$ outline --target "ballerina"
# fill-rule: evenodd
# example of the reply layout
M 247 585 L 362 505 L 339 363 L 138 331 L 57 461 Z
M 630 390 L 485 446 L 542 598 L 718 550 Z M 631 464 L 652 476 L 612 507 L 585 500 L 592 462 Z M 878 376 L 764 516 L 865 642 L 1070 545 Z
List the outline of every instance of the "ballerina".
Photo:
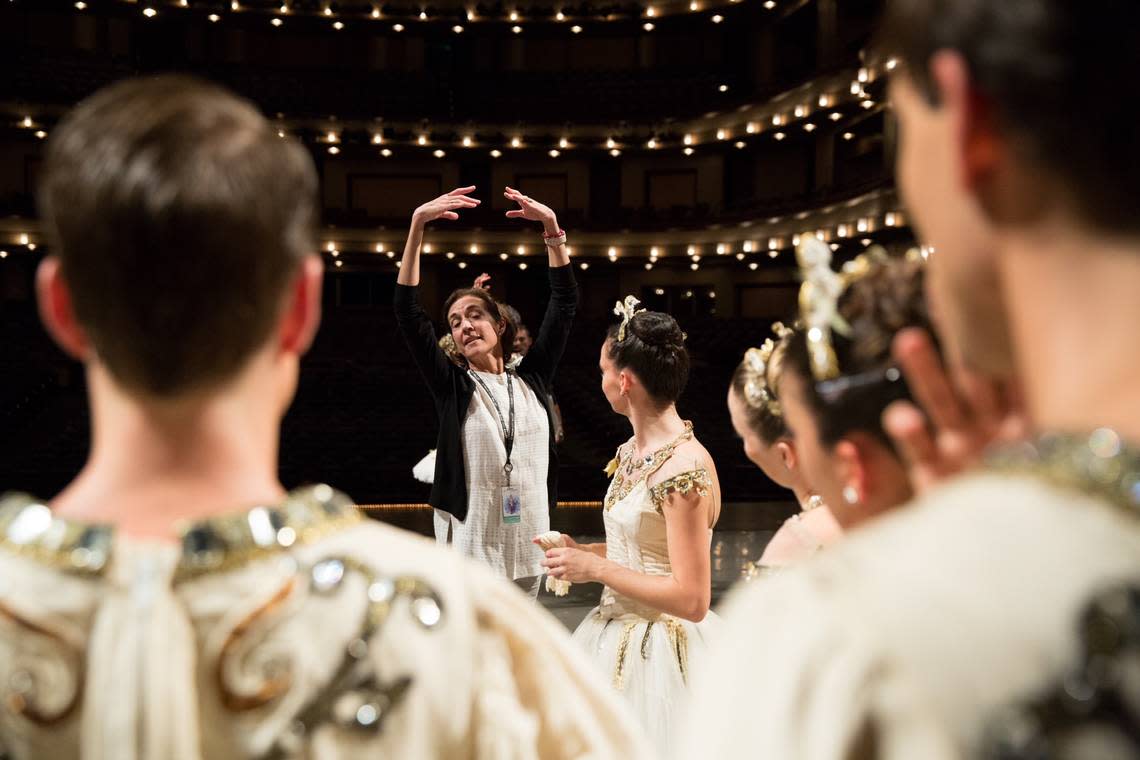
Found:
M 710 541 L 721 503 L 719 483 L 710 454 L 694 437 L 692 425 L 680 418 L 674 405 L 688 381 L 689 361 L 682 332 L 671 315 L 636 310 L 637 300 L 630 297 L 616 309 L 622 316 L 622 324 L 612 327 L 601 349 L 602 390 L 615 412 L 629 418 L 635 435 L 620 448 L 607 470 L 613 478 L 604 505 L 606 543 L 584 545 L 562 535 L 566 547 L 548 550 L 544 564 L 551 578 L 573 582 L 595 581 L 605 584 L 600 603 L 577 628 L 574 637 L 598 663 L 615 688 L 625 695 L 653 741 L 663 752 L 687 689 L 690 663 L 703 653 L 709 629 L 716 625 L 716 616 L 709 612 L 711 597 Z
M 777 322 L 772 327 L 777 339 L 767 338 L 759 348 L 749 349 L 735 372 L 728 392 L 727 403 L 733 428 L 742 441 L 745 455 L 775 483 L 792 491 L 802 510 L 787 519 L 765 547 L 759 561 L 746 564 L 744 578 L 749 579 L 777 572 L 809 557 L 817 551 L 841 538 L 842 530 L 831 511 L 820 496 L 813 493 L 802 471 L 795 441 L 788 430 L 775 389 L 778 384 L 785 352 L 795 330 Z

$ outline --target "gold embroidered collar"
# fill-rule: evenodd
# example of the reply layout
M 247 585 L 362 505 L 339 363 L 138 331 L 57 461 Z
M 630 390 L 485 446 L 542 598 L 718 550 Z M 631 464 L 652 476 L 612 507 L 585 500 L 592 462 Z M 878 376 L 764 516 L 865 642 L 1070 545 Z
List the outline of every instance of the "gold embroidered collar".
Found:
M 638 470 L 632 478 L 626 472 L 626 464 L 632 456 L 632 446 L 625 454 L 621 449 L 605 470 L 615 478 L 605 500 L 604 508 L 608 510 L 631 493 L 638 483 L 643 482 L 663 466 L 672 456 L 675 450 L 680 444 L 693 438 L 693 426 L 691 421 L 685 421 L 683 433 L 670 443 L 654 452 L 649 458 L 648 465 Z
M 189 523 L 181 528 L 181 557 L 174 579 L 183 580 L 213 571 L 229 569 L 300 544 L 310 543 L 362 519 L 347 497 L 325 484 L 295 489 L 279 505 L 255 507 L 247 511 Z M 114 542 L 114 526 L 109 524 L 88 524 L 56 517 L 47 506 L 28 495 L 16 493 L 0 497 L 0 550 L 5 550 L 78 575 L 97 576 L 103 573 L 111 560 Z
M 987 459 L 988 466 L 994 471 L 1029 474 L 1059 487 L 1092 495 L 1140 517 L 1140 448 L 1126 443 L 1114 430 L 1101 428 L 1088 435 L 1044 434 L 1033 441 L 996 450 Z

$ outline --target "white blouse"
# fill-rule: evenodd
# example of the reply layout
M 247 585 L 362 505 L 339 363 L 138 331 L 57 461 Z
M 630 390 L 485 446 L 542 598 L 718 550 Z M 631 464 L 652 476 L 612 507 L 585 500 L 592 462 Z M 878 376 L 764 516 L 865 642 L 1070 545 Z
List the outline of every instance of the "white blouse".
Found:
M 543 552 L 530 542 L 533 537 L 550 529 L 547 482 L 550 438 L 549 421 L 545 404 L 529 386 L 515 375 L 512 380 L 515 409 L 515 439 L 511 457 L 512 464 L 511 485 L 519 491 L 522 507 L 521 522 L 504 525 L 499 498 L 506 455 L 503 427 L 495 407 L 496 402 L 508 426 L 510 404 L 507 391 L 507 374 L 479 372 L 471 402 L 462 427 L 465 475 L 468 493 L 468 513 L 464 522 L 441 510 L 435 511 L 435 532 L 438 543 L 447 543 L 449 531 L 452 544 L 464 555 L 477 559 L 508 579 L 523 578 L 542 574 Z

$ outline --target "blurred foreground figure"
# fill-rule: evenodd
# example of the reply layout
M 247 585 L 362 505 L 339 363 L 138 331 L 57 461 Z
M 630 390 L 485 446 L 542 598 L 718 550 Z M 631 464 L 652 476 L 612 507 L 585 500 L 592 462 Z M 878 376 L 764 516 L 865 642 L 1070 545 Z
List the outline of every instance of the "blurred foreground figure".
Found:
M 44 323 L 63 349 L 86 365 L 93 435 L 89 462 L 72 483 L 47 504 L 20 494 L 0 499 L 0 754 L 14 758 L 171 759 L 278 758 L 556 758 L 641 756 L 640 745 L 615 701 L 595 680 L 560 626 L 506 582 L 416 537 L 360 518 L 347 498 L 324 484 L 287 493 L 276 478 L 279 423 L 296 389 L 299 359 L 318 329 L 321 269 L 314 245 L 317 179 L 310 159 L 298 143 L 280 139 L 252 106 L 211 85 L 168 77 L 118 83 L 81 104 L 51 136 L 40 200 L 53 251 L 38 271 L 38 298 Z
M 1089 637 L 1083 619 L 1131 619 L 1109 589 L 1140 576 L 1140 363 L 1134 347 L 1140 316 L 1140 178 L 1140 144 L 1134 138 L 1140 55 L 1134 41 L 1140 6 L 1132 0 L 895 0 L 889 4 L 883 36 L 884 54 L 898 58 L 890 92 L 900 124 L 899 184 L 924 243 L 935 246 L 926 282 L 947 355 L 995 375 L 1015 375 L 1025 389 L 1027 412 L 1037 435 L 1031 443 L 991 452 L 978 469 L 927 491 L 911 505 L 878 517 L 805 565 L 764 584 L 754 584 L 728 603 L 719 661 L 699 676 L 677 757 L 849 758 L 1049 757 L 1058 737 L 1047 704 L 1061 690 L 1089 723 L 1136 714 L 1113 708 L 1128 659 L 1112 653 L 1135 649 L 1125 626 L 1107 656 L 1087 656 L 1106 648 L 1105 636 Z M 939 393 L 917 394 L 936 429 L 961 428 L 945 398 L 961 390 L 944 383 Z M 852 460 L 846 488 L 853 501 L 862 496 L 861 468 Z M 1068 757 L 1123 757 L 1110 743 L 1108 754 L 1069 753 Z M 999 398 L 974 408 L 998 416 Z

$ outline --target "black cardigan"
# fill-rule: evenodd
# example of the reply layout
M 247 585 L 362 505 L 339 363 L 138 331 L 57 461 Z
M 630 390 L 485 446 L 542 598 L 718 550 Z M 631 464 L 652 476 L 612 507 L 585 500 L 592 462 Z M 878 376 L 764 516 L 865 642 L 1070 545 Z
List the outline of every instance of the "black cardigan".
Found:
M 461 428 L 476 387 L 466 369 L 455 365 L 438 346 L 438 339 L 432 321 L 418 302 L 418 287 L 396 284 L 394 308 L 398 326 L 433 397 L 439 421 L 434 479 L 429 498 L 431 506 L 449 512 L 461 521 L 466 519 L 468 496 L 464 465 Z M 550 405 L 552 381 L 567 342 L 578 302 L 578 291 L 571 265 L 549 268 L 551 295 L 537 338 L 517 369 L 517 376 L 532 389 L 546 409 L 550 433 L 547 485 L 550 509 L 556 505 L 558 463 Z

